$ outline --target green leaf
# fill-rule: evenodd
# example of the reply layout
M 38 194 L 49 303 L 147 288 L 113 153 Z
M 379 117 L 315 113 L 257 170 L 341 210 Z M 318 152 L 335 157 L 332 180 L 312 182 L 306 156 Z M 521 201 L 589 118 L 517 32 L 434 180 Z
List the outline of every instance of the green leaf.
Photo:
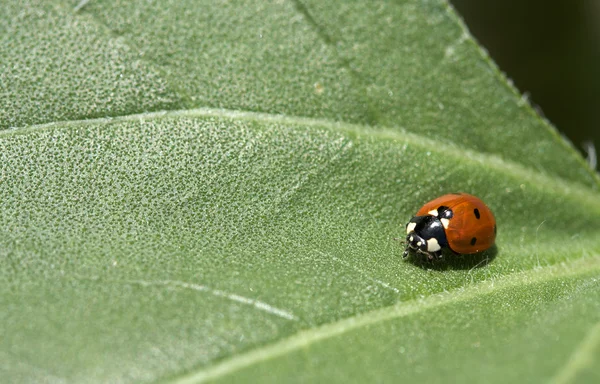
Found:
M 19 1 L 10 0 L 2 2 L 2 14 L 0 18 L 0 129 L 14 128 L 29 124 L 95 117 L 113 116 L 148 110 L 168 109 L 181 107 L 180 96 L 172 91 L 157 69 L 146 63 L 121 39 L 111 38 L 106 28 L 76 15 L 69 9 L 49 1 Z
M 598 260 L 568 267 L 549 268 L 531 273 L 516 274 L 508 278 L 407 303 L 402 303 L 363 315 L 300 333 L 285 340 L 226 361 L 213 367 L 175 380 L 179 383 L 198 382 L 218 378 L 217 382 L 233 382 L 241 377 L 250 377 L 259 382 L 310 382 L 314 381 L 347 382 L 399 381 L 418 382 L 445 382 L 449 379 L 459 382 L 480 382 L 484 377 L 486 382 L 597 382 L 600 377 L 595 366 L 600 352 L 600 281 L 598 277 Z
M 202 2 L 93 1 L 78 7 L 72 2 L 8 1 L 0 18 L 0 240 L 1 371 L 10 382 L 63 381 L 67 382 L 297 381 L 445 381 L 451 376 L 462 382 L 519 380 L 594 381 L 599 347 L 600 205 L 597 176 L 571 147 L 519 97 L 477 47 L 447 4 L 439 1 L 369 2 Z M 458 256 L 433 265 L 401 260 L 402 247 L 394 238 L 402 235 L 404 224 L 425 201 L 454 190 L 480 195 L 493 210 L 498 222 L 497 248 L 478 256 Z

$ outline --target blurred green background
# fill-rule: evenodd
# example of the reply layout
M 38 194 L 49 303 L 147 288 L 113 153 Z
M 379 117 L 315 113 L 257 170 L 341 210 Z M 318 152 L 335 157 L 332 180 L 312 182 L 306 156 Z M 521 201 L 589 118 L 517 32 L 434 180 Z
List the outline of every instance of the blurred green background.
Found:
M 584 142 L 592 142 L 598 151 L 600 144 L 600 1 L 596 0 L 549 0 L 500 0 L 492 1 L 470 0 L 450 0 L 456 9 L 461 14 L 474 37 L 483 45 L 500 68 L 521 92 L 528 94 L 532 104 L 547 118 L 585 155 Z

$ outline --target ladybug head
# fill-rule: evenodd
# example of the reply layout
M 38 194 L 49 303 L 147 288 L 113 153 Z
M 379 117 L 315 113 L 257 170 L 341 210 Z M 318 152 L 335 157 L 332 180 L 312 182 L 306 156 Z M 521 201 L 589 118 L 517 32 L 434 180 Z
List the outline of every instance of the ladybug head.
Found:
M 408 247 L 416 251 L 420 251 L 422 253 L 427 253 L 427 241 L 420 236 L 415 232 L 414 231 L 407 234 L 406 241 L 407 247 Z
M 424 216 L 416 216 L 412 218 L 406 226 L 406 249 L 403 256 L 408 256 L 409 249 L 426 255 L 431 259 L 435 255 L 440 256 L 442 248 L 447 246 L 447 242 L 442 223 L 437 217 L 430 215 Z

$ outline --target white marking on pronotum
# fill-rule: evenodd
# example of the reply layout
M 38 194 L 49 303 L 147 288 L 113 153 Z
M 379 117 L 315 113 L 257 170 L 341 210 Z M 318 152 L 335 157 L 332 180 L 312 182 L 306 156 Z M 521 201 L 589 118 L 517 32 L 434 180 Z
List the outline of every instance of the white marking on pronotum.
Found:
M 443 218 L 440 220 L 444 228 L 447 229 L 449 225 L 449 219 Z
M 418 245 L 420 247 L 422 244 L 421 240 L 420 242 L 419 240 L 417 243 L 417 247 Z
M 408 224 L 406 228 L 407 234 L 411 232 L 413 232 L 416 227 L 416 223 L 415 223 L 412 222 Z
M 159 285 L 184 288 L 207 293 L 233 301 L 253 306 L 258 309 L 277 316 L 290 320 L 297 320 L 296 316 L 289 312 L 272 306 L 264 302 L 235 294 L 230 293 L 220 290 L 212 289 L 206 286 L 202 285 L 171 280 L 151 282 L 140 280 L 127 280 L 127 282 L 144 286 L 152 286 Z
M 427 213 L 433 216 L 438 216 L 438 212 L 437 209 L 435 209 L 430 211 Z
M 433 238 L 427 240 L 427 250 L 430 252 L 435 252 L 440 250 L 441 248 L 441 247 L 438 242 L 437 239 Z

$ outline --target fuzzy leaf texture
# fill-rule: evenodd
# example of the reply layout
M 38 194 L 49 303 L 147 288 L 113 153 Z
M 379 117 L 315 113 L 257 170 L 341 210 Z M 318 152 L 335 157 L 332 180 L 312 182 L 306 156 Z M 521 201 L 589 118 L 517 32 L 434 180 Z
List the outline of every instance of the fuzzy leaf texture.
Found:
M 160 1 L 3 1 L 0 16 L 0 376 L 8 382 L 86 383 L 312 382 L 596 382 L 600 379 L 600 184 L 598 176 L 548 122 L 539 117 L 496 68 L 445 1 Z M 402 246 L 393 238 L 402 237 L 405 223 L 425 201 L 455 190 L 479 195 L 494 211 L 498 224 L 497 247 L 480 255 L 459 256 L 431 265 L 401 260 Z

